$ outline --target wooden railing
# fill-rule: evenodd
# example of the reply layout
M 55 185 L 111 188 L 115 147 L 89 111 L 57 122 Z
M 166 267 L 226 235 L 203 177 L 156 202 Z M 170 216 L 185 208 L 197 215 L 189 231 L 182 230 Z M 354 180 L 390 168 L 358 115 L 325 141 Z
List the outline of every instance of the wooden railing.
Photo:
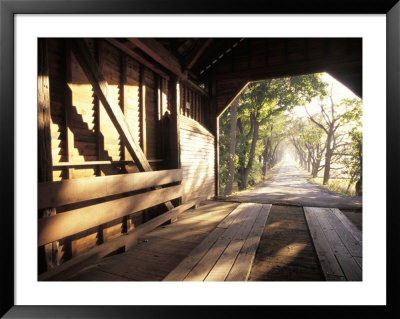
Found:
M 63 207 L 67 211 L 51 216 L 40 218 L 38 222 L 38 246 L 42 246 L 114 220 L 172 200 L 182 196 L 182 186 L 175 183 L 182 181 L 182 169 L 145 172 L 119 175 L 41 183 L 38 186 L 38 209 Z M 122 247 L 126 250 L 136 243 L 138 237 L 167 221 L 175 218 L 180 213 L 197 204 L 202 199 L 196 199 L 175 208 L 135 228 L 128 233 L 93 248 L 79 256 L 73 258 L 39 276 L 39 280 L 54 280 L 65 279 L 79 268 L 100 258 Z M 74 206 L 79 208 L 67 209 Z M 138 193 L 139 189 L 144 191 Z

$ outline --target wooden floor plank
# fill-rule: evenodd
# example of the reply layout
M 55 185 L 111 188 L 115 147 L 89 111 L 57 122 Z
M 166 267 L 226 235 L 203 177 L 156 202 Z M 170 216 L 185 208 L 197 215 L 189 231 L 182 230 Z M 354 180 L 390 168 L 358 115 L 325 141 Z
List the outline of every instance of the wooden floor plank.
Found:
M 321 210 L 316 216 L 335 255 L 345 276 L 348 281 L 358 281 L 362 280 L 362 273 L 361 269 L 345 246 L 338 234 L 337 235 L 336 229 L 341 226 L 341 221 L 329 210 Z
M 331 208 L 332 213 L 340 220 L 347 229 L 353 236 L 354 238 L 360 242 L 362 242 L 362 232 L 345 216 L 339 209 L 335 208 Z
M 99 281 L 112 280 L 112 275 L 119 276 L 134 281 L 156 281 L 161 280 L 166 276 L 187 256 L 191 253 L 196 246 L 200 244 L 209 233 L 235 208 L 240 204 L 236 203 L 230 203 L 211 201 L 206 201 L 201 203 L 199 209 L 192 209 L 180 215 L 177 222 L 166 226 L 161 226 L 140 238 L 138 244 L 130 250 L 124 253 L 104 258 L 96 264 L 100 271 L 93 272 L 87 269 L 82 269 L 74 274 L 72 280 L 86 280 Z M 187 223 L 186 218 L 182 218 L 187 212 L 192 218 L 193 223 Z M 198 228 L 194 226 L 198 225 L 198 221 L 204 219 L 207 223 Z
M 241 204 L 219 224 L 218 227 L 223 228 L 228 228 L 236 219 L 242 212 L 251 207 L 252 207 L 252 204 L 246 203 L 242 203 L 244 204 Z
M 304 211 L 307 222 L 314 245 L 324 276 L 326 280 L 333 280 L 328 278 L 328 275 L 334 275 L 333 279 L 334 278 L 339 277 L 344 277 L 344 275 L 334 253 L 331 248 L 329 243 L 326 238 L 324 232 L 319 223 L 317 216 L 319 208 L 309 207 L 304 207 Z
M 238 255 L 236 260 L 231 269 L 225 281 L 247 281 L 255 258 L 256 251 L 260 241 L 262 233 L 269 215 L 270 210 L 272 205 L 268 204 L 262 204 L 261 207 L 260 212 L 241 250 Z
M 362 257 L 353 257 L 354 259 L 357 263 L 362 270 Z
M 330 210 L 327 210 L 326 219 L 327 217 L 332 224 L 336 232 L 339 236 L 341 240 L 351 255 L 355 257 L 362 257 L 362 243 L 354 237 L 344 225 L 338 218 L 336 214 L 332 214 Z
M 241 204 L 230 214 L 235 214 L 236 218 L 232 220 L 231 224 L 208 251 L 195 267 L 190 271 L 188 275 L 183 281 L 202 281 L 204 280 L 223 252 L 239 230 L 242 222 L 248 217 L 249 210 L 245 209 L 246 208 L 251 207 L 251 205 L 245 204 Z M 236 212 L 237 209 L 239 213 Z
M 183 281 L 188 274 L 203 257 L 219 237 L 225 232 L 225 228 L 219 228 L 217 227 L 207 236 L 205 240 L 198 245 L 178 266 L 163 279 L 163 281 Z
M 223 253 L 221 255 L 218 260 L 205 279 L 205 281 L 224 281 L 231 269 L 235 261 L 237 256 L 242 248 L 244 243 L 248 236 L 261 210 L 262 205 L 252 205 L 252 207 L 247 208 L 247 218 L 242 221 L 240 229 L 238 231 Z

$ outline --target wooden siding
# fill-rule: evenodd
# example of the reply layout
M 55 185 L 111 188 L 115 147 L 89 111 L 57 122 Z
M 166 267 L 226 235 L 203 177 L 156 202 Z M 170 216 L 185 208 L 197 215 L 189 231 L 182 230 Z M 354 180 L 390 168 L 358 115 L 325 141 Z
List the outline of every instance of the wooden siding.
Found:
M 196 91 L 181 83 L 180 88 L 181 93 L 180 96 L 180 110 L 181 114 L 200 123 L 200 124 L 205 125 L 205 115 L 204 117 L 206 99 L 202 94 Z
M 48 56 L 50 85 L 51 139 L 51 146 L 53 162 L 53 181 L 87 178 L 139 172 L 136 166 L 102 104 L 94 93 L 91 85 L 73 53 L 69 49 L 67 41 L 60 39 L 48 39 Z M 120 106 L 134 136 L 139 142 L 146 141 L 147 156 L 154 171 L 164 168 L 164 155 L 161 143 L 162 132 L 161 128 L 160 105 L 167 106 L 165 92 L 160 90 L 160 82 L 166 87 L 166 80 L 160 80 L 159 76 L 103 39 L 85 39 L 91 53 L 96 60 L 109 87 L 110 100 Z M 143 213 L 117 219 L 60 240 L 59 255 L 62 262 L 70 259 L 99 244 L 119 236 L 124 232 L 142 223 L 149 217 Z M 145 116 L 141 117 L 141 107 L 144 102 Z M 140 95 L 141 89 L 146 93 L 142 101 Z M 59 208 L 57 212 L 64 212 L 65 208 Z M 160 213 L 153 211 L 152 215 Z M 144 117 L 146 123 L 141 122 Z
M 197 122 L 185 116 L 180 116 L 180 137 L 181 159 L 181 166 L 183 170 L 183 178 L 182 182 L 183 186 L 183 202 L 193 197 L 200 196 L 200 195 L 210 197 L 214 196 L 215 192 L 215 185 L 214 181 L 215 171 L 215 148 L 214 146 L 215 138 L 210 132 Z

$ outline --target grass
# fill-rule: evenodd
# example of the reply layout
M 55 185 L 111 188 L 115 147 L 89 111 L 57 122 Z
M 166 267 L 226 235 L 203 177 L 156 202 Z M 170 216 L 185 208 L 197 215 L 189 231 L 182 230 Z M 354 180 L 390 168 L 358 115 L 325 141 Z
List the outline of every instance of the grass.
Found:
M 322 185 L 323 179 L 322 177 L 318 177 L 314 178 L 310 178 L 310 181 L 313 183 L 323 187 L 331 191 L 341 194 L 345 195 L 356 196 L 355 185 L 353 185 L 349 188 L 348 192 L 346 192 L 348 185 L 348 179 L 332 178 L 329 180 L 327 185 Z

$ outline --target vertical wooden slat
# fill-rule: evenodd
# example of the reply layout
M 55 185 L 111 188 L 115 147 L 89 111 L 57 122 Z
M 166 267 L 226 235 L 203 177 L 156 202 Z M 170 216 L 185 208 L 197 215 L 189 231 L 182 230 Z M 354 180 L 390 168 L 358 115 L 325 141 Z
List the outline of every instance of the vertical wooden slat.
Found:
M 199 111 L 199 100 L 200 96 L 197 92 L 196 95 L 196 119 L 200 124 Z
M 101 113 L 100 102 L 96 94 L 94 98 L 95 115 L 96 119 L 95 121 L 96 125 L 97 143 L 98 160 L 100 161 L 104 159 L 103 157 L 105 145 L 104 147 L 104 137 L 102 136 L 101 129 Z M 101 40 L 97 39 L 96 42 L 96 60 L 98 64 L 100 69 L 101 69 L 101 53 L 102 44 Z M 102 174 L 101 166 L 98 166 L 98 175 L 101 176 Z
M 189 101 L 190 107 L 190 116 L 193 120 L 194 118 L 194 103 L 193 94 L 194 94 L 193 90 L 190 89 Z
M 65 45 L 66 54 L 65 59 L 65 79 L 67 84 L 65 98 L 65 118 L 66 140 L 66 161 L 70 163 L 73 152 L 74 146 L 74 135 L 71 129 L 71 123 L 72 101 L 72 92 L 69 86 L 72 80 L 71 59 L 71 51 L 67 42 Z M 68 166 L 67 171 L 67 178 L 70 179 L 74 178 L 74 169 Z
M 170 155 L 169 153 L 170 161 L 170 168 L 181 168 L 180 153 L 180 124 L 179 120 L 180 108 L 180 103 L 177 102 L 180 100 L 180 90 L 177 89 L 177 85 L 178 83 L 176 78 L 171 78 L 168 83 L 168 96 L 169 104 L 171 112 L 170 131 Z
M 122 52 L 120 55 L 120 66 L 121 70 L 120 75 L 120 84 L 119 82 L 120 90 L 120 98 L 119 100 L 121 109 L 123 114 L 126 115 L 125 86 L 127 80 L 126 69 L 126 55 Z M 125 144 L 123 140 L 121 138 L 121 160 L 126 160 L 126 153 Z
M 199 122 L 204 125 L 203 112 L 203 97 L 200 96 L 199 105 L 200 107 L 199 112 L 200 110 L 199 115 Z
M 39 39 L 38 42 L 38 182 L 53 181 L 51 142 L 50 119 L 50 85 L 48 59 L 46 39 Z M 54 242 L 46 245 L 41 248 L 42 252 L 39 251 L 39 255 L 44 256 L 45 260 L 39 260 L 39 273 L 52 268 L 58 265 L 58 242 Z M 39 210 L 39 218 L 57 214 L 55 208 Z
M 139 101 L 140 123 L 140 133 L 141 137 L 140 142 L 142 150 L 145 156 L 147 156 L 147 149 L 146 128 L 146 86 L 144 80 L 144 68 L 141 64 L 140 68 L 139 73 L 140 80 L 139 81 Z
M 160 121 L 162 117 L 162 107 L 163 109 L 162 102 L 162 81 L 160 76 L 156 75 L 155 74 L 156 78 L 157 85 L 156 89 L 157 105 L 157 120 Z
M 215 181 L 215 196 L 218 197 L 219 193 L 219 119 L 217 115 L 217 98 L 216 100 L 217 94 L 217 82 L 213 80 L 212 89 L 212 96 L 210 105 L 210 109 L 208 110 L 209 118 L 209 122 L 211 127 L 211 131 L 215 137 L 215 143 L 214 147 L 215 155 L 214 171 L 215 177 L 214 175 Z
M 70 162 L 72 157 L 74 146 L 74 135 L 71 129 L 71 114 L 73 105 L 72 104 L 72 92 L 70 86 L 68 85 L 72 83 L 72 78 L 71 51 L 68 42 L 64 41 L 65 55 L 65 107 L 65 127 L 66 157 L 66 161 Z M 72 258 L 72 248 L 71 241 L 69 238 L 65 238 L 63 245 L 63 254 L 62 258 L 64 262 Z M 74 179 L 74 169 L 70 167 L 67 167 L 67 179 Z
M 180 84 L 181 91 L 180 89 L 181 97 L 181 102 L 182 100 L 181 104 L 182 112 L 184 116 L 187 116 L 186 105 L 186 90 L 185 86 L 184 86 Z

